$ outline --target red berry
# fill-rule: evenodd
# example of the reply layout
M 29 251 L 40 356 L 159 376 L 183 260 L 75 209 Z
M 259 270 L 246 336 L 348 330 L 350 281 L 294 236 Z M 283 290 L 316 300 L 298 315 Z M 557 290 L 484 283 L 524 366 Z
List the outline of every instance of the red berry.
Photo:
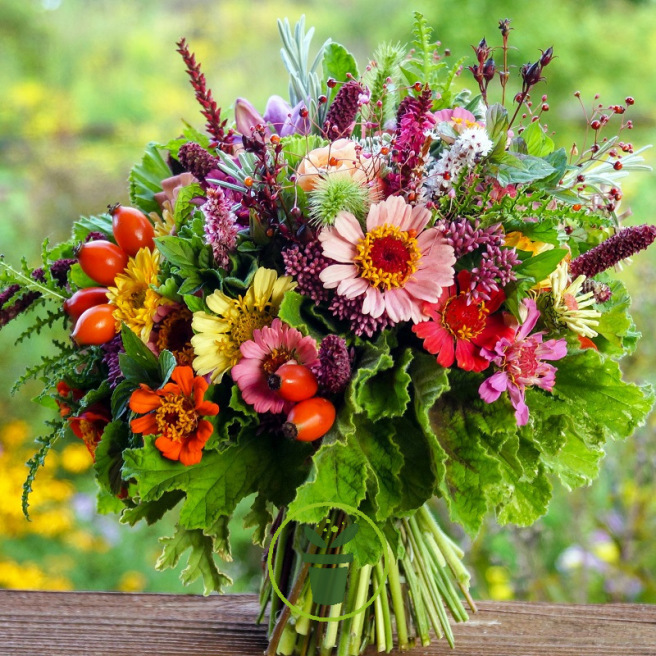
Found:
M 270 375 L 267 380 L 269 388 L 277 392 L 279 396 L 288 401 L 299 402 L 311 398 L 316 395 L 318 388 L 317 379 L 310 369 L 302 365 L 293 363 L 286 363 L 279 368 L 275 373 Z
M 622 169 L 623 167 L 623 166 L 622 162 L 618 161 L 616 161 L 613 166 L 614 169 L 618 171 Z
M 314 397 L 300 402 L 292 408 L 282 429 L 284 435 L 291 439 L 308 442 L 316 440 L 324 436 L 330 429 L 334 423 L 336 416 L 336 411 L 334 405 L 326 399 L 319 397 Z
M 629 96 L 630 97 L 626 97 L 625 100 L 626 104 L 630 106 L 634 104 L 635 102 L 634 98 Z
M 601 122 L 598 120 L 593 120 L 590 125 L 593 130 L 599 130 L 601 126 Z

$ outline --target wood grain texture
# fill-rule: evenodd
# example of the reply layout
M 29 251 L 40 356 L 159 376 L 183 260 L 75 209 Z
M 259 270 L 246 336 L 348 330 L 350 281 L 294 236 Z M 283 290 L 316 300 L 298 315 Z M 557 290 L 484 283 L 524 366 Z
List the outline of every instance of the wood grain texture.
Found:
M 0 594 L 0 656 L 63 656 L 260 656 L 266 645 L 264 628 L 253 625 L 258 609 L 257 598 L 251 595 L 195 596 L 69 592 L 28 592 L 2 590 Z M 428 648 L 419 648 L 411 653 L 417 656 L 451 655 L 456 656 L 656 656 L 656 606 L 630 605 L 570 606 L 566 605 L 482 602 L 478 613 L 468 623 L 455 625 L 456 649 L 451 651 L 445 641 L 436 641 Z

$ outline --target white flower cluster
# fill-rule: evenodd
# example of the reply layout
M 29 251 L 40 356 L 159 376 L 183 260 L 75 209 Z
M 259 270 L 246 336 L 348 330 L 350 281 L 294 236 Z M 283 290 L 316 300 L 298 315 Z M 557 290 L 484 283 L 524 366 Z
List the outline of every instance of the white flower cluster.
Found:
M 436 162 L 429 170 L 425 184 L 429 196 L 433 197 L 448 194 L 453 191 L 453 184 L 459 180 L 465 169 L 470 169 L 480 162 L 493 148 L 493 144 L 484 128 L 480 127 L 475 127 L 464 130 L 454 143 L 450 149 L 444 151 Z

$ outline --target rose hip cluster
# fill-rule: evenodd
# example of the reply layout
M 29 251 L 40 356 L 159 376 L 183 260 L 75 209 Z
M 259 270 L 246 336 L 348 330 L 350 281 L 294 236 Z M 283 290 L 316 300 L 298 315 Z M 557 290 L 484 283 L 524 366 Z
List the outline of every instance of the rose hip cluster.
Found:
M 267 382 L 270 388 L 278 393 L 281 398 L 295 404 L 288 413 L 287 419 L 282 428 L 283 434 L 290 439 L 308 442 L 314 441 L 324 436 L 330 429 L 334 423 L 336 416 L 335 407 L 331 401 L 316 395 L 319 388 L 317 378 L 309 368 L 295 363 L 285 363 L 275 373 L 270 375 Z

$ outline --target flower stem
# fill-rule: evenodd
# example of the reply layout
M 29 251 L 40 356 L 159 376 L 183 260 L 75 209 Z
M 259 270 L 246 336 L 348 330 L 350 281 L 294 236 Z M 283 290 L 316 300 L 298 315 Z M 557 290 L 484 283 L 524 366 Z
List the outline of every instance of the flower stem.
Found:
M 397 636 L 400 650 L 405 650 L 409 648 L 408 637 L 408 631 L 404 603 L 403 592 L 401 586 L 398 562 L 389 545 L 387 551 L 387 557 L 390 563 L 388 579 L 392 601 L 393 609 L 396 620 Z
M 377 585 L 383 585 L 383 590 L 382 590 L 379 598 L 381 599 L 385 634 L 385 651 L 389 653 L 393 647 L 393 637 L 390 608 L 387 591 L 387 582 L 384 578 L 384 569 L 381 560 L 375 565 L 375 580 Z
M 328 625 L 321 646 L 320 656 L 331 656 L 336 643 L 339 626 L 339 622 L 335 621 L 327 622 Z M 336 604 L 330 607 L 329 617 L 337 617 L 341 614 L 342 604 Z
M 357 591 L 354 602 L 355 610 L 356 610 L 366 603 L 371 578 L 372 565 L 363 565 L 359 571 Z M 350 632 L 349 653 L 350 656 L 358 656 L 360 653 L 361 639 L 365 616 L 365 612 L 360 612 L 355 615 L 353 619 Z
M 350 640 L 350 632 L 353 620 L 352 617 L 342 621 L 337 651 L 337 656 L 348 656 Z M 356 608 L 355 601 L 357 595 L 356 576 L 356 570 L 352 570 L 349 574 L 348 588 L 346 604 L 345 610 L 345 614 L 349 614 Z
M 427 616 L 420 587 L 408 549 L 403 558 L 403 567 L 406 579 L 410 589 L 410 594 L 414 611 L 415 624 L 418 634 L 423 646 L 428 646 L 430 643 L 430 636 Z M 403 528 L 401 532 L 405 533 Z
M 290 521 L 282 530 L 276 545 L 274 557 L 274 578 L 278 585 L 280 585 L 281 576 L 285 553 L 290 531 L 293 527 Z M 269 623 L 268 632 L 270 636 L 273 633 L 279 608 L 281 604 L 281 600 L 277 594 L 272 594 L 271 599 Z

